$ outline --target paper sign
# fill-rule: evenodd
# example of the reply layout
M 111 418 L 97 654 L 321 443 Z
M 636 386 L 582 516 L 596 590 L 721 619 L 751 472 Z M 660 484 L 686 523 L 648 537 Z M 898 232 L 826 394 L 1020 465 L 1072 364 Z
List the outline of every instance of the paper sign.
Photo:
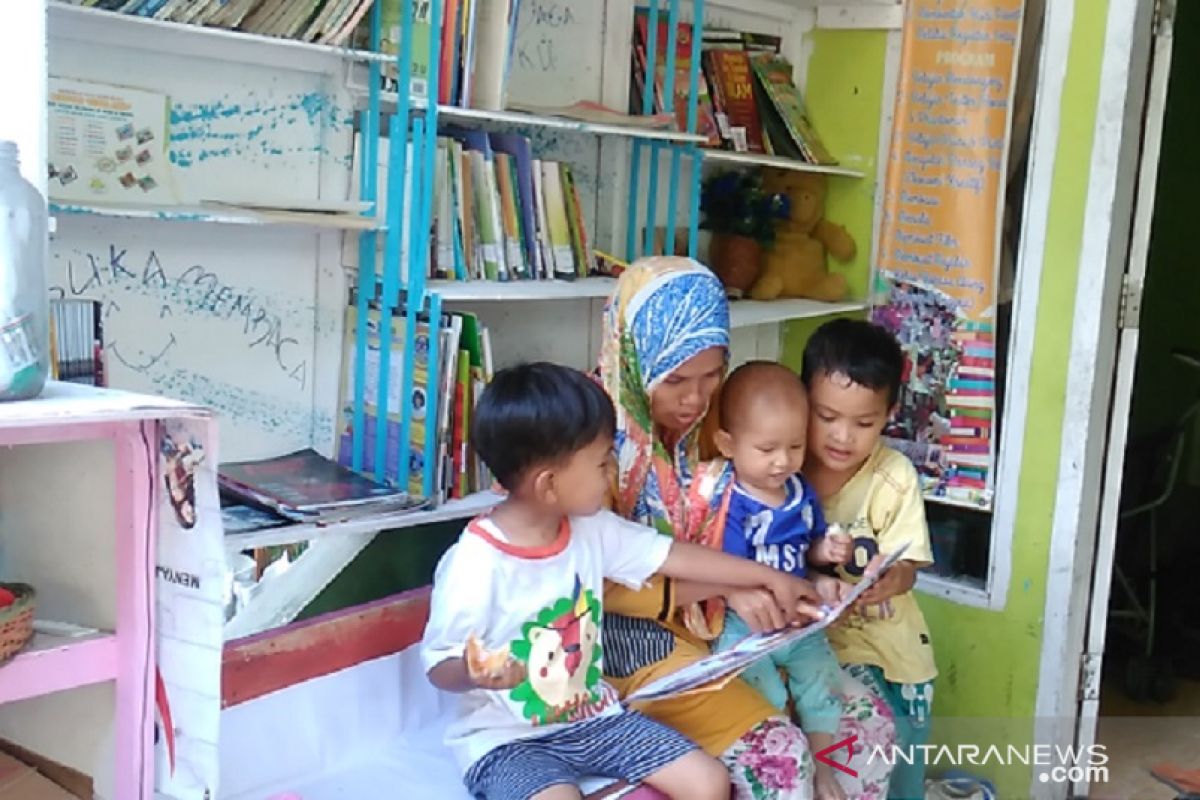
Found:
M 906 6 L 898 97 L 886 182 L 872 319 L 895 333 L 906 355 L 898 415 L 885 431 L 889 444 L 907 454 L 922 475 L 926 496 L 985 508 L 990 507 L 994 479 L 995 341 L 996 288 L 1016 57 L 1022 18 L 1022 0 L 911 0 Z

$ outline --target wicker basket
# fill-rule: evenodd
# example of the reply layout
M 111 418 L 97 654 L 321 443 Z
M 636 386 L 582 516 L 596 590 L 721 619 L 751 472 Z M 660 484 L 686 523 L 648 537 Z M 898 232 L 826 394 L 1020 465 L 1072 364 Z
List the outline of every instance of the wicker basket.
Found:
M 0 587 L 7 589 L 15 595 L 16 599 L 10 606 L 0 609 L 0 666 L 14 657 L 28 642 L 32 637 L 35 602 L 35 592 L 32 586 L 19 583 L 0 583 Z

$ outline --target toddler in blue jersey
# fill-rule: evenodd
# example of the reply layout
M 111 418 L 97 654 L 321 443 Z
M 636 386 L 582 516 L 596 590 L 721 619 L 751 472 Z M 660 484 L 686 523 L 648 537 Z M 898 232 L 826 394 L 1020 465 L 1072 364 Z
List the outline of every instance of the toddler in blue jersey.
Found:
M 723 535 L 723 550 L 800 577 L 808 577 L 808 567 L 846 563 L 852 554 L 849 536 L 827 528 L 817 495 L 798 474 L 805 457 L 808 416 L 807 393 L 798 375 L 775 362 L 752 361 L 736 369 L 726 380 L 719 400 L 720 427 L 714 438 L 719 451 L 732 462 L 735 474 Z M 741 676 L 781 710 L 785 709 L 790 694 L 802 728 L 816 753 L 833 744 L 842 712 L 841 671 L 823 630 L 760 659 Z M 716 650 L 727 650 L 752 632 L 771 625 L 752 607 L 732 598 Z M 818 762 L 814 779 L 814 796 L 820 800 L 844 798 L 830 766 Z M 830 576 L 817 576 L 813 582 L 826 603 L 834 604 L 849 587 Z M 740 606 L 747 619 L 736 613 Z

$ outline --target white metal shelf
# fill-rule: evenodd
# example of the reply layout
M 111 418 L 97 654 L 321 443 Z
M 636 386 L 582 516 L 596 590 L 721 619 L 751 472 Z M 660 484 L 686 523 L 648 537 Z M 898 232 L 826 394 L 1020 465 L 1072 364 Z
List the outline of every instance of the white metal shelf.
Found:
M 865 302 L 849 301 L 832 303 L 806 299 L 780 299 L 771 301 L 738 300 L 730 302 L 731 328 L 743 328 L 802 319 L 811 319 L 864 310 L 867 306 Z
M 512 110 L 485 110 L 438 104 L 439 122 L 451 122 L 467 127 L 479 126 L 518 125 L 587 134 L 669 142 L 679 144 L 702 143 L 708 140 L 703 135 L 686 133 L 671 129 L 648 127 L 635 124 L 604 123 L 585 121 L 564 116 L 542 115 Z M 395 92 L 380 92 L 381 108 L 385 110 L 395 109 L 399 100 Z M 422 98 L 415 98 L 409 103 L 412 110 L 422 110 L 427 106 Z M 366 92 L 360 87 L 356 87 L 360 108 L 366 103 Z
M 755 167 L 769 167 L 786 170 L 814 173 L 853 178 L 865 178 L 864 172 L 843 166 L 818 165 L 784 157 L 754 153 L 737 152 L 713 149 L 702 149 L 704 161 L 713 163 Z
M 117 12 L 71 5 L 56 0 L 47 3 L 50 46 L 53 51 L 56 37 L 168 54 L 212 58 L 243 63 L 314 72 L 331 72 L 347 62 L 386 62 L 395 58 L 383 54 L 281 38 L 181 23 L 161 21 Z
M 559 280 L 524 280 L 502 281 L 476 280 L 459 281 L 453 280 L 431 280 L 427 285 L 428 290 L 440 294 L 444 301 L 467 302 L 491 302 L 541 300 L 594 299 L 609 297 L 616 284 L 616 279 L 605 277 L 587 277 L 571 281 Z
M 494 281 L 474 280 L 462 281 L 442 280 L 429 282 L 428 289 L 439 293 L 444 301 L 457 302 L 516 302 L 541 300 L 596 299 L 608 297 L 617 283 L 614 278 L 590 277 L 571 281 L 535 280 L 511 281 Z M 748 300 L 737 300 L 730 303 L 732 328 L 741 328 L 807 318 L 817 318 L 843 313 L 860 311 L 866 308 L 866 302 L 850 301 L 832 303 L 806 299 L 781 299 L 767 302 Z
M 334 213 L 293 210 L 273 210 L 221 204 L 203 204 L 198 206 L 168 205 L 149 206 L 105 204 L 90 204 L 52 201 L 49 205 L 50 213 L 65 216 L 85 216 L 177 222 L 193 222 L 244 225 L 263 225 L 329 229 L 347 231 L 383 230 L 383 226 L 374 218 L 351 213 Z
M 277 546 L 337 536 L 369 534 L 387 530 L 403 529 L 434 523 L 474 517 L 499 503 L 504 497 L 489 491 L 484 491 L 459 499 L 449 501 L 430 509 L 412 509 L 364 516 L 341 522 L 323 524 L 307 523 L 227 535 L 224 539 L 227 551 L 234 552 L 260 547 Z

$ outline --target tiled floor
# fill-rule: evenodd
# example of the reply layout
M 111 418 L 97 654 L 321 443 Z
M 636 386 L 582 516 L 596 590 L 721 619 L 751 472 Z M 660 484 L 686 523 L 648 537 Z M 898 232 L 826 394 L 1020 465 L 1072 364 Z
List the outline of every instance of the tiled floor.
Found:
M 1200 769 L 1200 682 L 1180 682 L 1178 692 L 1174 700 L 1164 705 L 1135 703 L 1127 698 L 1117 684 L 1107 683 L 1103 688 L 1098 742 L 1105 745 L 1110 759 L 1110 782 L 1092 787 L 1091 797 L 1118 800 L 1171 800 L 1177 794 L 1150 776 L 1148 767 L 1161 762 L 1171 762 L 1189 769 Z

